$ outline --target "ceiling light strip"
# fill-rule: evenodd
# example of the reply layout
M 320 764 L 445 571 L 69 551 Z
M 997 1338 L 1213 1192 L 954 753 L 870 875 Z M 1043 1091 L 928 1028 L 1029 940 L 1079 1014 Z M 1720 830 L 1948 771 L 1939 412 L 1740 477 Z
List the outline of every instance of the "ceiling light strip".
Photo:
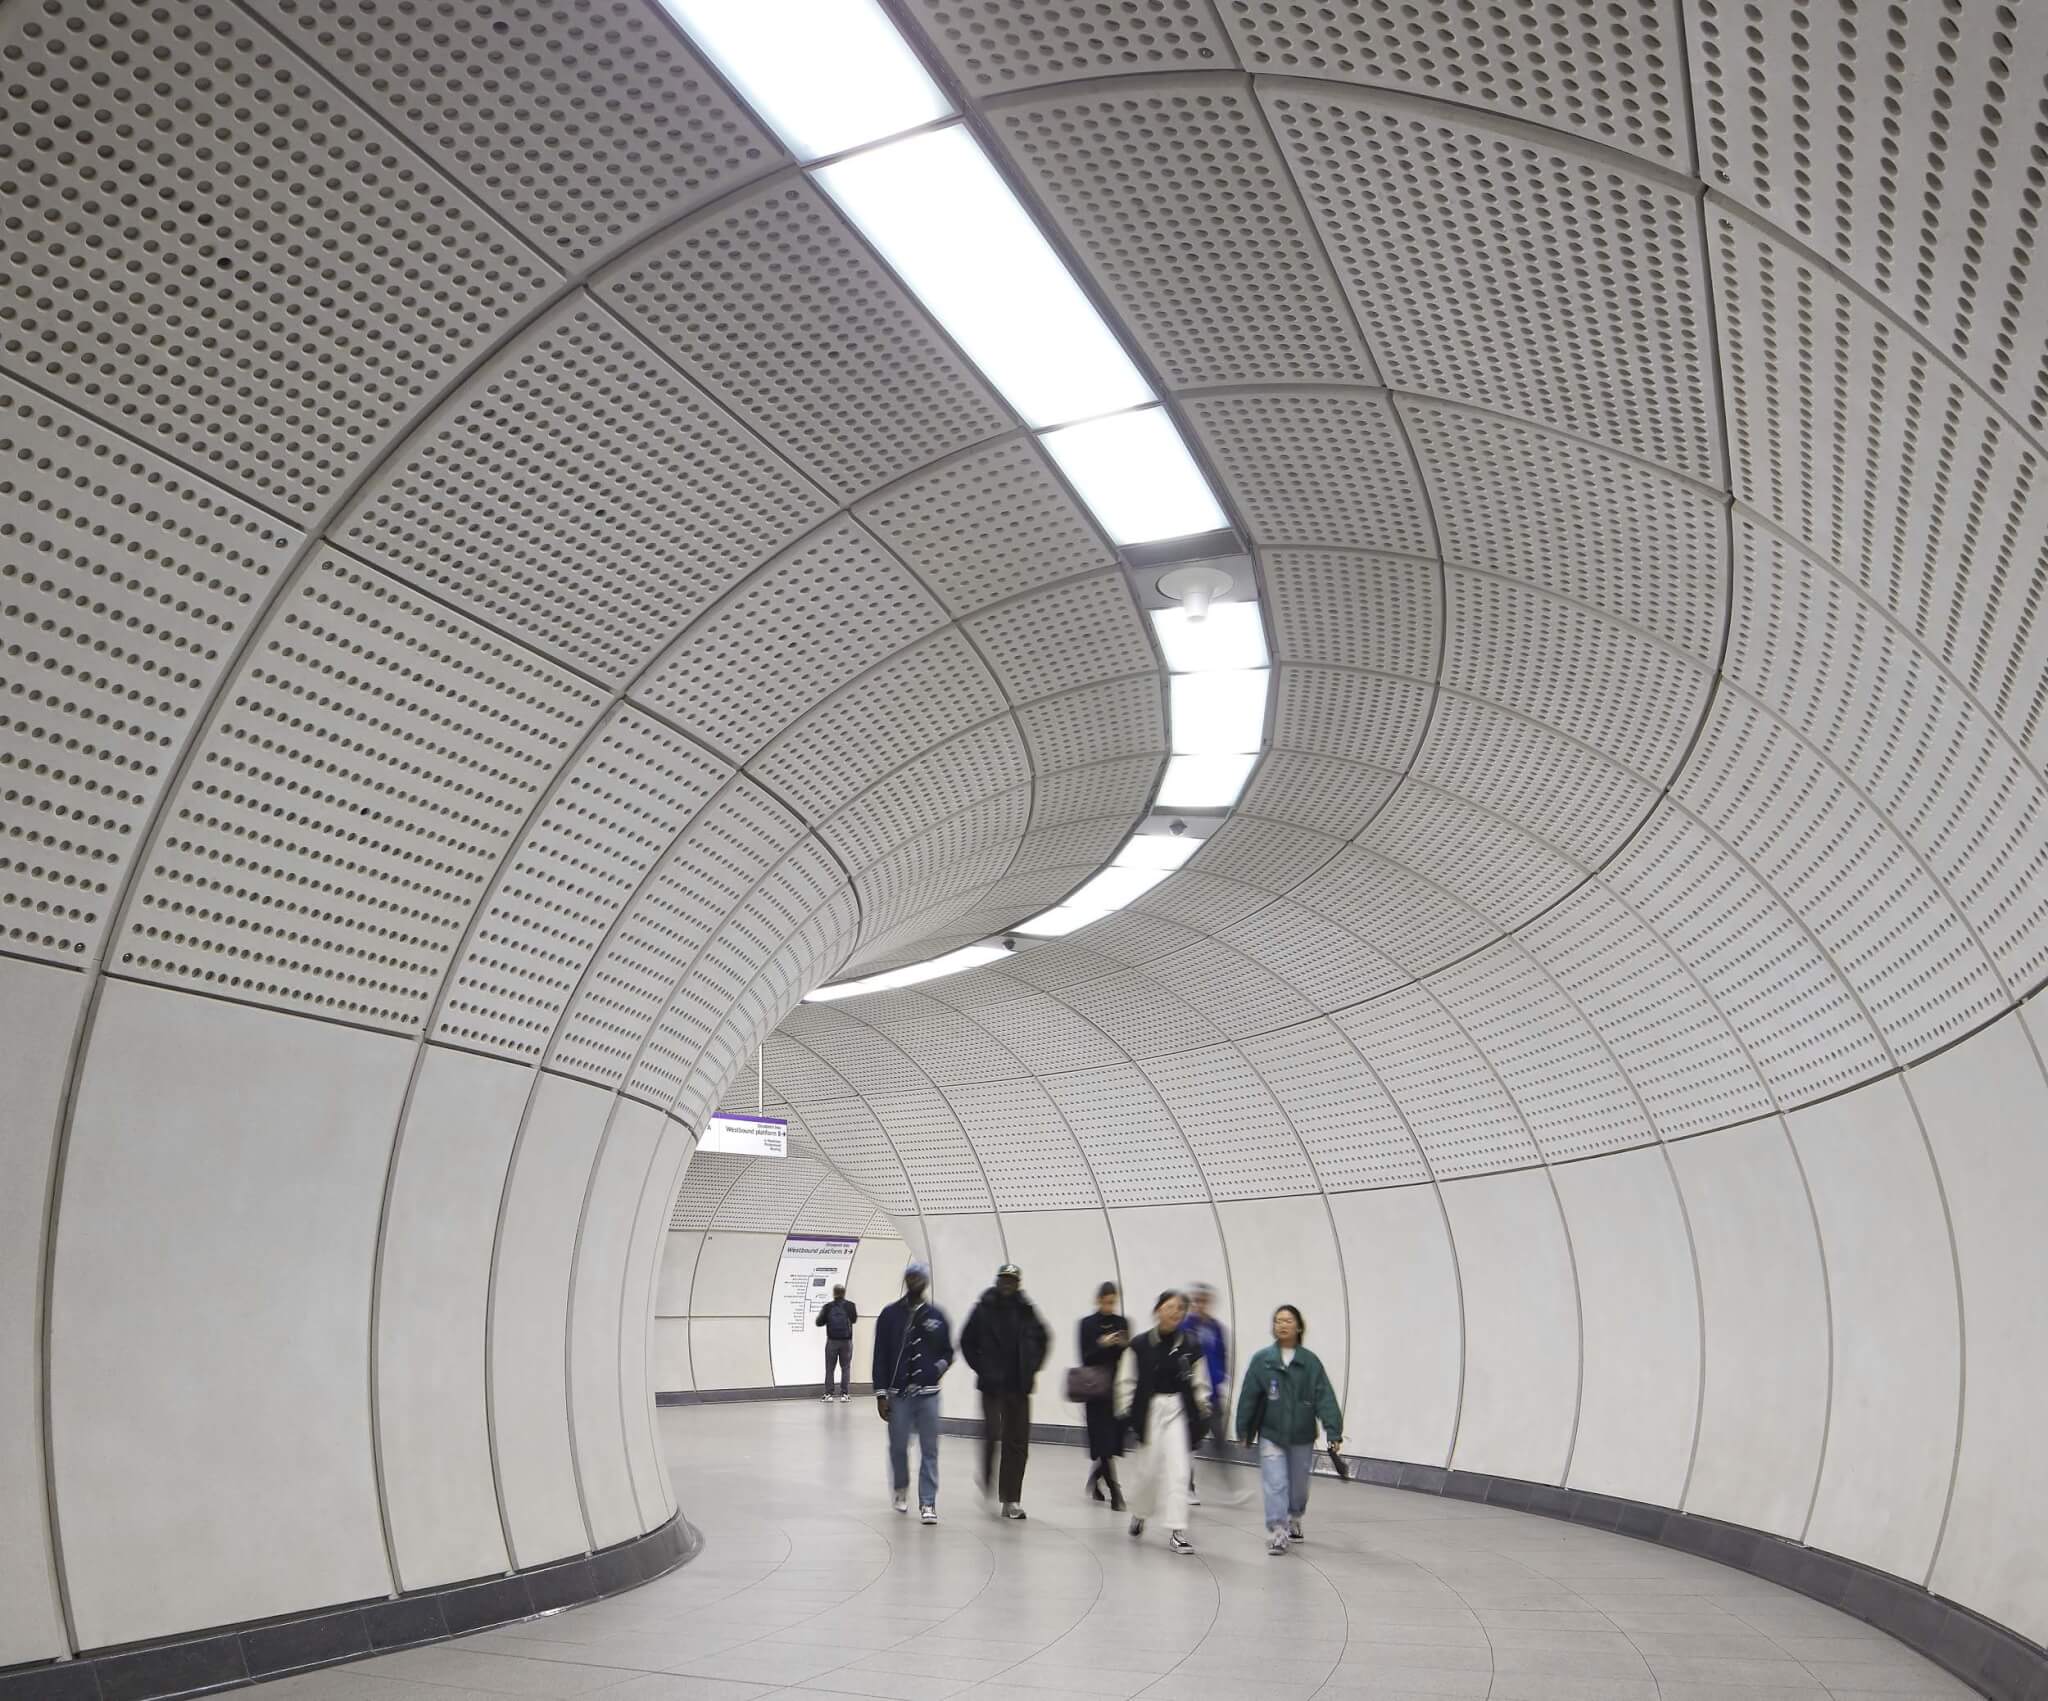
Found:
M 900 32 L 873 0 L 662 0 L 664 4 L 966 356 L 1030 427 L 1113 542 L 1124 547 L 1221 530 L 1229 522 L 1175 423 L 1115 334 Z

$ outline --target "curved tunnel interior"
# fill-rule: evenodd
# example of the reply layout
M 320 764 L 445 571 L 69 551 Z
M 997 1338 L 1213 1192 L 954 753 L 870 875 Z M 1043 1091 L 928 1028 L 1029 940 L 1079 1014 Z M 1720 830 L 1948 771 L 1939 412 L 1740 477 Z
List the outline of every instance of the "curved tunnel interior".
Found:
M 1360 1455 L 1684 1511 L 1840 1559 L 2038 1649 L 2048 1637 L 2048 1236 L 2048 725 L 2048 289 L 2038 264 L 2048 13 L 1979 0 L 1278 6 L 1258 0 L 887 0 L 941 105 L 928 131 L 980 149 L 1072 274 L 1225 524 L 1132 544 L 1042 418 L 851 215 L 827 148 L 800 152 L 687 27 L 709 0 L 10 0 L 0 19 L 0 1363 L 0 1678 L 133 1643 L 472 1583 L 621 1548 L 678 1515 L 654 1395 L 766 1388 L 775 1253 L 792 1230 L 861 1236 L 864 1306 L 918 1253 L 957 1310 L 1009 1259 L 1057 1324 L 1111 1277 L 1133 1296 L 1206 1275 L 1245 1344 L 1283 1300 L 1311 1314 Z M 1161 641 L 1164 571 L 1219 566 L 1270 660 L 1255 767 L 1230 808 L 1192 809 L 1194 851 L 1121 908 L 1077 912 L 1078 892 L 1161 822 L 1194 705 Z M 786 1160 L 692 1152 L 713 1110 L 761 1108 L 790 1124 Z M 808 995 L 1006 938 L 989 962 L 911 986 Z

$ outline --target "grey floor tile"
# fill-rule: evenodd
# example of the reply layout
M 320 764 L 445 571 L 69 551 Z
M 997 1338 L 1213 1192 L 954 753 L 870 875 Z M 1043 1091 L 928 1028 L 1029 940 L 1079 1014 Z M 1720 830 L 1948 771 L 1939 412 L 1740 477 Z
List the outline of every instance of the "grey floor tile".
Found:
M 1969 1692 L 1901 1644 L 1817 1603 L 1706 1561 L 1591 1530 L 1461 1502 L 1319 1482 L 1311 1541 L 1282 1563 L 1263 1555 L 1255 1506 L 1212 1501 L 1196 1514 L 1197 1560 L 1174 1559 L 1158 1542 L 1130 1543 L 1115 1518 L 1040 1483 L 1027 1525 L 1003 1525 L 959 1489 L 967 1451 L 949 1446 L 946 1522 L 933 1532 L 893 1517 L 879 1485 L 879 1430 L 830 1427 L 832 1416 L 790 1405 L 666 1410 L 659 1421 L 684 1504 L 711 1544 L 697 1561 L 641 1591 L 439 1646 L 267 1685 L 271 1701 L 802 1701 L 861 1695 L 947 1701 L 1715 1701 L 1962 1701 Z M 1033 1468 L 1084 1467 L 1047 1447 Z

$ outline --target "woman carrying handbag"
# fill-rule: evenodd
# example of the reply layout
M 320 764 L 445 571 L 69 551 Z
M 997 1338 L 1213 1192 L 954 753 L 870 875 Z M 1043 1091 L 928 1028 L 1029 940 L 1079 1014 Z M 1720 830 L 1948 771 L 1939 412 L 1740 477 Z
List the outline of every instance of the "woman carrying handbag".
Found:
M 1107 1484 L 1111 1509 L 1122 1512 L 1125 1504 L 1114 1463 L 1122 1451 L 1121 1427 L 1113 1410 L 1113 1390 L 1116 1365 L 1129 1341 L 1128 1321 L 1118 1312 L 1119 1289 L 1114 1282 L 1103 1282 L 1098 1290 L 1095 1310 L 1081 1319 L 1078 1326 L 1078 1366 L 1068 1372 L 1067 1397 L 1083 1404 L 1089 1452 L 1093 1465 L 1084 1492 L 1098 1502 L 1104 1499 L 1103 1484 Z

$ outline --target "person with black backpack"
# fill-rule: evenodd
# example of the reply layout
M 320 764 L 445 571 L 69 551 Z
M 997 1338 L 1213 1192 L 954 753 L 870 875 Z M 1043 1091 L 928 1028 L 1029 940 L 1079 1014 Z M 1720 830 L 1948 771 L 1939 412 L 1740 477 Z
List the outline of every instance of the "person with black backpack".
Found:
M 844 1285 L 834 1285 L 831 1299 L 818 1312 L 814 1325 L 826 1329 L 826 1355 L 823 1399 L 833 1401 L 832 1383 L 835 1364 L 839 1374 L 839 1390 L 836 1397 L 841 1403 L 849 1399 L 851 1355 L 854 1328 L 858 1315 L 855 1303 L 847 1299 Z

